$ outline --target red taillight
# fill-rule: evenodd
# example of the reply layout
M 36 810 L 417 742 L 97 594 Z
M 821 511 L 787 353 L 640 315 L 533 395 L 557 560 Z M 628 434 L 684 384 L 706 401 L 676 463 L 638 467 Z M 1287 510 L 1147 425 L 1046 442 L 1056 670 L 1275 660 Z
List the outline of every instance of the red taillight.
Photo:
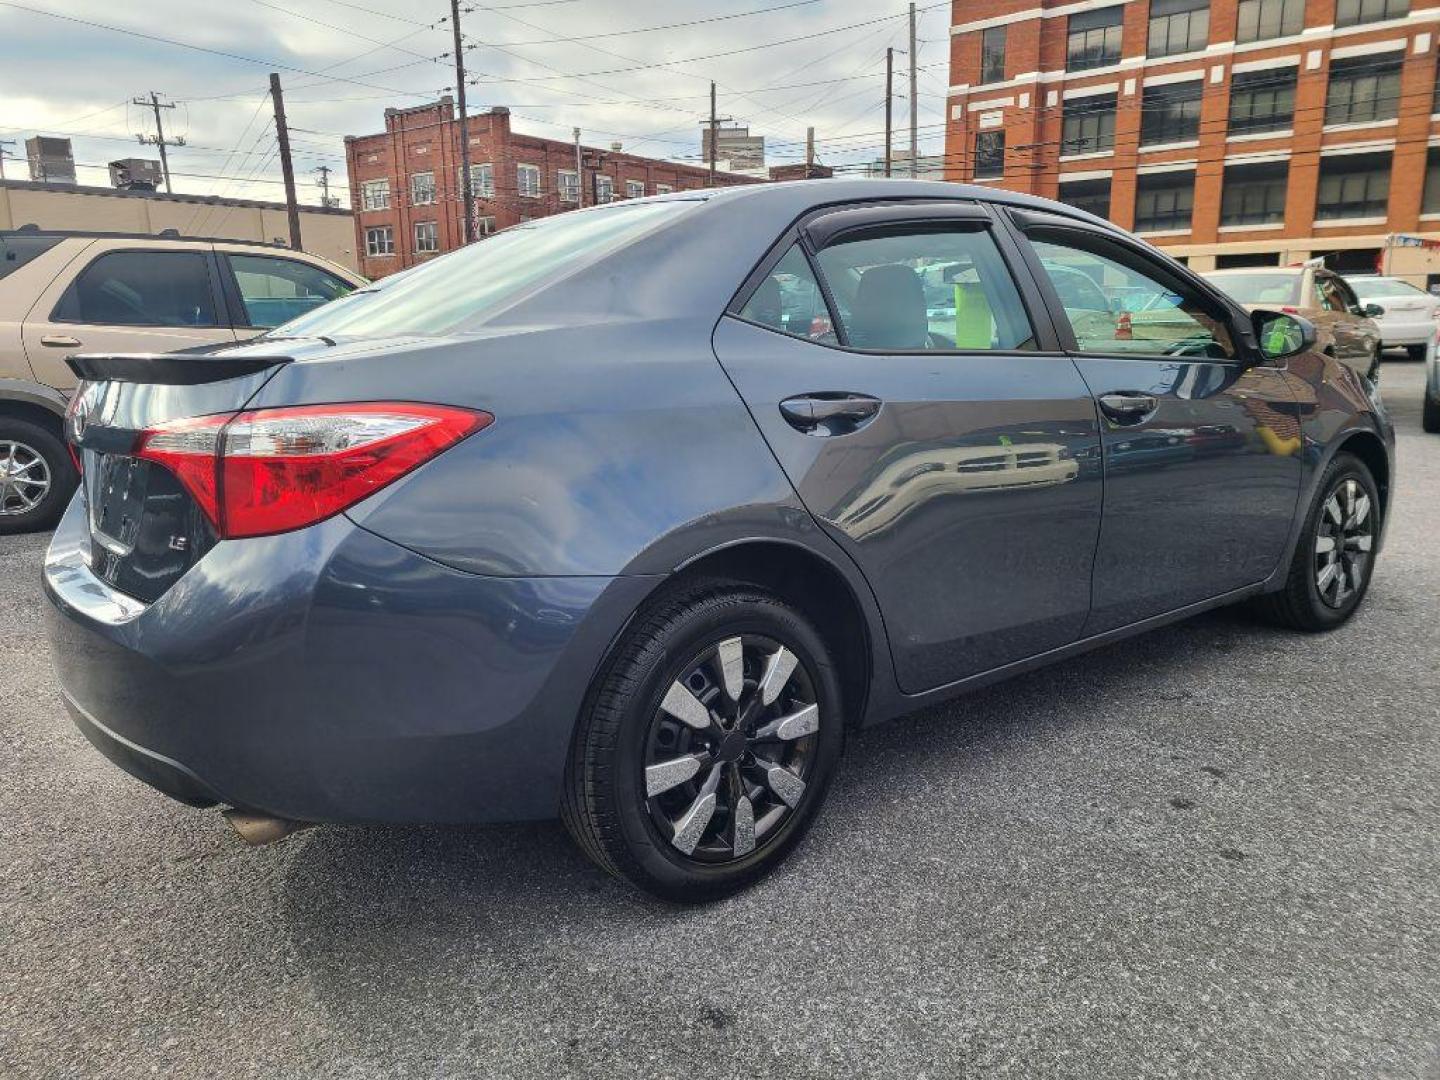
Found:
M 267 409 L 177 421 L 144 432 L 135 454 L 170 470 L 193 496 L 223 539 L 282 533 L 313 524 L 346 509 L 493 421 L 492 414 L 456 408 L 406 403 L 360 403 Z
M 1298 307 L 1287 305 L 1283 305 L 1280 309 L 1283 313 L 1297 315 L 1301 313 Z

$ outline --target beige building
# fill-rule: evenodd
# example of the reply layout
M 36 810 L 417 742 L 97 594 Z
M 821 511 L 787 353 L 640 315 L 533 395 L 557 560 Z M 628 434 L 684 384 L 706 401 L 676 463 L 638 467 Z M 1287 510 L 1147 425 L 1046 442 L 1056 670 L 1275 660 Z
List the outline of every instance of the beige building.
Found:
M 8 180 L 0 180 L 0 231 L 32 224 L 44 229 L 134 233 L 156 235 L 167 229 L 175 229 L 181 237 L 212 237 L 254 242 L 286 241 L 289 233 L 284 204 L 238 199 Z M 353 219 L 350 210 L 302 205 L 300 212 L 303 249 L 353 270 L 358 269 Z

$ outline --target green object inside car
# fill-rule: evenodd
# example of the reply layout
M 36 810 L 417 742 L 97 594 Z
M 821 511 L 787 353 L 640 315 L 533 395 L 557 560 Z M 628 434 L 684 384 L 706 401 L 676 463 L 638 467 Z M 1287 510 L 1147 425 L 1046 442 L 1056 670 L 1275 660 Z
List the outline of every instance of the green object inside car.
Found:
M 955 348 L 989 349 L 992 345 L 993 321 L 991 309 L 982 287 L 977 283 L 958 283 L 954 283 L 955 306 Z

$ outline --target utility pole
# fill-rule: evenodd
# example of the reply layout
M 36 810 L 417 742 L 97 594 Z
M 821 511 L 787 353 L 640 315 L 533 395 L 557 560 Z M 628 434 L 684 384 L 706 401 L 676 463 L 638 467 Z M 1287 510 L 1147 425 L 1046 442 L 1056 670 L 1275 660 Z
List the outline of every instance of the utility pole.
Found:
M 160 109 L 176 109 L 175 103 L 160 103 L 158 94 L 152 90 L 148 98 L 138 97 L 132 99 L 132 104 L 150 108 L 153 114 L 156 132 L 154 136 L 143 135 L 137 136 L 141 143 L 158 147 L 164 185 L 167 193 L 172 193 L 170 176 L 166 151 L 167 146 L 185 146 L 185 139 L 181 137 L 167 140 L 164 134 Z
M 915 2 L 909 4 L 909 97 L 910 119 L 910 177 L 915 178 L 918 174 L 918 100 L 917 77 L 917 11 Z
M 815 128 L 813 126 L 807 127 L 806 140 L 806 165 L 805 178 L 810 180 L 815 161 Z
M 7 156 L 14 156 L 5 148 L 16 145 L 15 140 L 0 140 L 0 180 L 4 180 L 4 162 Z
M 577 193 L 577 208 L 583 208 L 584 204 L 583 161 L 581 142 L 581 130 L 576 126 L 573 130 Z
M 321 189 L 321 202 L 322 206 L 331 207 L 329 188 L 329 175 L 332 170 L 330 166 L 322 165 L 316 167 L 313 171 L 319 175 L 318 183 Z
M 892 128 L 893 92 L 893 48 L 887 48 L 886 53 L 885 123 L 884 162 L 884 176 L 889 179 L 892 175 Z
M 718 141 L 718 129 L 716 83 L 711 80 L 710 89 L 710 109 L 709 130 L 710 136 L 709 157 L 709 186 L 714 188 L 716 181 Z
M 470 172 L 470 161 L 465 67 L 460 18 L 459 0 L 451 0 L 451 18 L 453 34 L 458 112 L 460 127 L 462 205 L 464 220 L 463 235 L 466 245 L 475 239 L 474 195 Z
M 288 129 L 284 108 L 283 95 L 279 73 L 270 73 L 270 87 L 275 118 L 276 132 L 285 190 L 290 240 L 290 246 L 295 250 L 302 250 L 301 233 L 293 165 L 290 147 Z

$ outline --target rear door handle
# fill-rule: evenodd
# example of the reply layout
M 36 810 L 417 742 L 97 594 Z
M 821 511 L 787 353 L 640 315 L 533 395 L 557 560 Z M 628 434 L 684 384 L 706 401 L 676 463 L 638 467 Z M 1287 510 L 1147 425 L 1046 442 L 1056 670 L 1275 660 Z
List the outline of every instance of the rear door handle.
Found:
M 844 434 L 857 429 L 878 414 L 882 403 L 878 399 L 865 395 L 842 393 L 818 393 L 784 399 L 779 406 L 781 414 L 791 426 L 807 434 L 826 435 Z
M 40 340 L 43 346 L 57 348 L 72 348 L 79 347 L 83 344 L 79 339 L 66 335 L 43 335 Z
M 1158 407 L 1158 400 L 1154 395 L 1133 391 L 1106 393 L 1098 398 L 1102 410 L 1107 416 L 1119 423 L 1132 424 L 1137 423 L 1156 411 Z

